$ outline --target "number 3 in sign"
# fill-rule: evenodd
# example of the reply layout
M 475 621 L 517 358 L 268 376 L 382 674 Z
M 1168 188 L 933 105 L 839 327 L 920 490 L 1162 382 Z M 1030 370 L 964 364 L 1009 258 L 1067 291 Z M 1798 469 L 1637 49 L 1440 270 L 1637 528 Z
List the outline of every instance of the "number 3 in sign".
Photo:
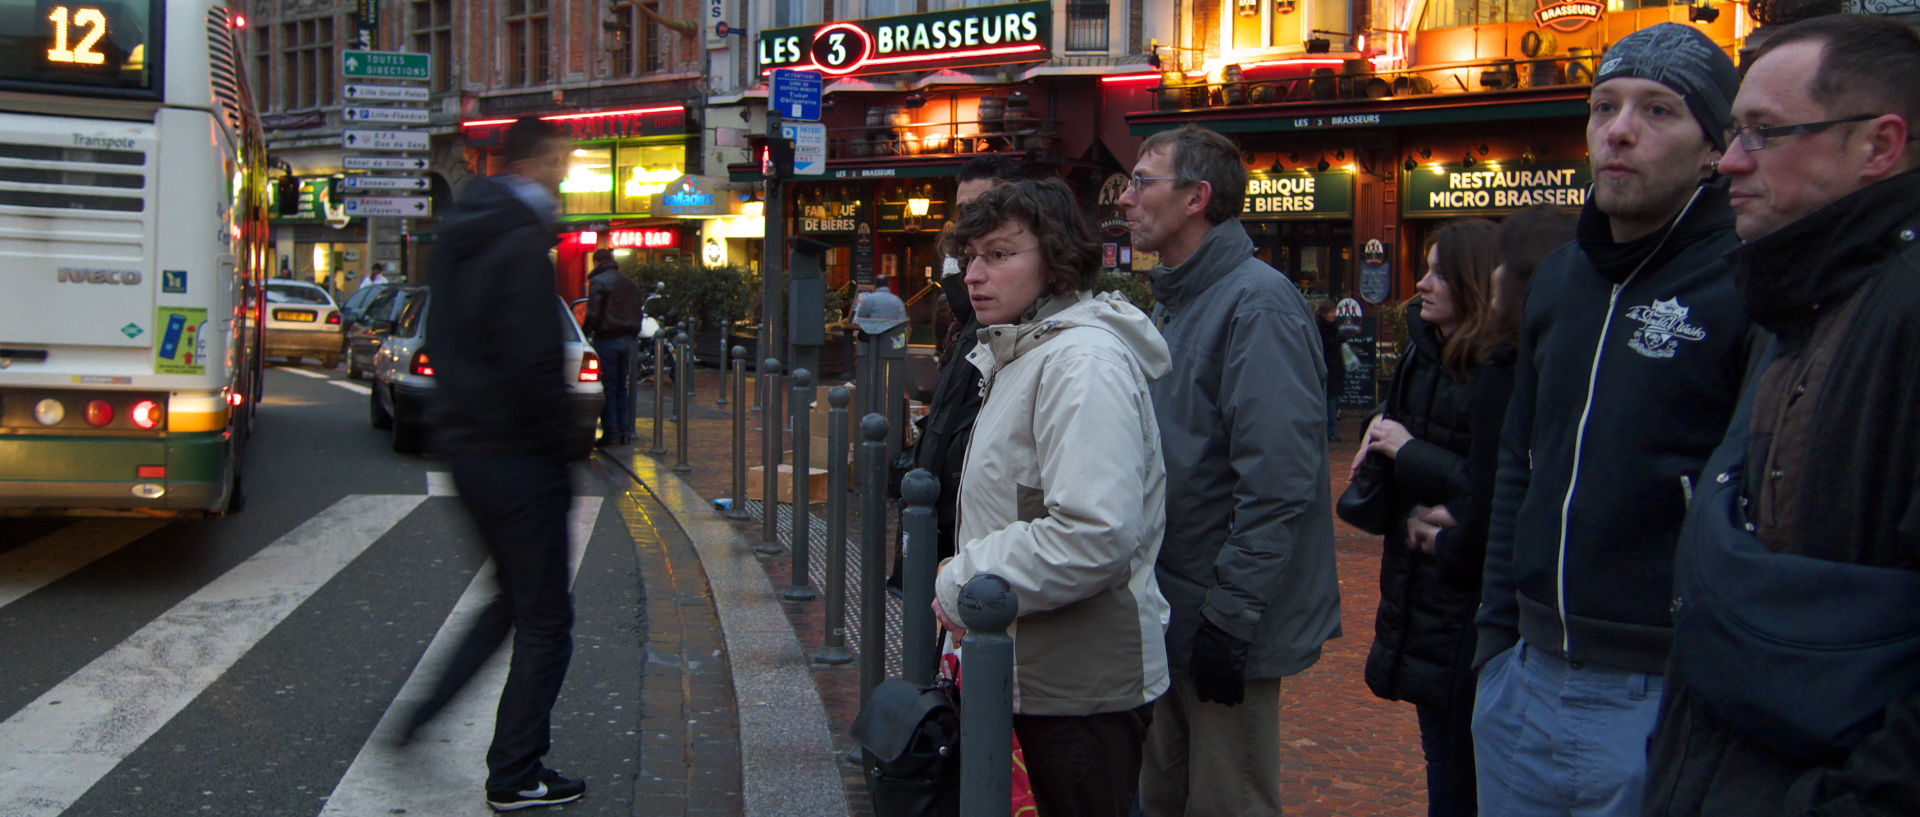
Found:
M 83 8 L 71 11 L 65 6 L 55 6 L 48 17 L 54 24 L 54 47 L 47 52 L 47 57 L 50 62 L 96 65 L 104 64 L 106 55 L 94 50 L 94 46 L 106 32 L 107 20 L 103 12 L 95 8 Z M 70 23 L 74 27 L 88 28 L 87 32 L 72 49 L 68 48 Z
M 873 45 L 871 37 L 866 31 L 850 23 L 835 23 L 818 30 L 815 35 L 809 52 L 815 64 L 825 73 L 839 75 L 850 73 L 861 67 L 872 54 Z

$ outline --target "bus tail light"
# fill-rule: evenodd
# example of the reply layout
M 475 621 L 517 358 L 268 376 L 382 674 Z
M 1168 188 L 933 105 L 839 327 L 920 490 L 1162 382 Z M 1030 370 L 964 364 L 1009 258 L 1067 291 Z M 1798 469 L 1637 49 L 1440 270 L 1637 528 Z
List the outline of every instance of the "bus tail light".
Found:
M 140 479 L 165 479 L 167 469 L 165 465 L 140 465 L 136 467 L 136 477 Z
M 410 362 L 409 370 L 411 374 L 430 377 L 435 375 L 435 371 L 431 364 L 430 358 L 423 349 L 415 353 Z
M 158 402 L 151 400 L 142 400 L 135 403 L 130 413 L 131 420 L 138 427 L 144 430 L 150 430 L 158 428 L 164 419 L 164 410 Z
M 602 378 L 601 362 L 598 355 L 592 351 L 583 351 L 581 364 L 578 374 L 578 381 L 583 382 L 600 382 Z
M 34 414 L 36 421 L 45 426 L 56 426 L 65 420 L 65 407 L 59 400 L 52 398 L 46 398 L 35 403 Z
M 92 400 L 85 407 L 85 419 L 91 425 L 97 427 L 105 427 L 113 421 L 115 412 L 111 403 L 105 400 Z

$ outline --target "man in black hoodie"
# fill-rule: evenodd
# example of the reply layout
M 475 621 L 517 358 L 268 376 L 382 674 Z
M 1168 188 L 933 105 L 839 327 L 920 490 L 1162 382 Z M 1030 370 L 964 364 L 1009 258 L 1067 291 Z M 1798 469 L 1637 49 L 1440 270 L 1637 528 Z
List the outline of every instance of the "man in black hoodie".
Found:
M 630 390 L 630 372 L 643 320 L 644 294 L 639 285 L 622 273 L 611 249 L 598 249 L 593 252 L 594 267 L 589 279 L 589 293 L 584 328 L 601 360 L 605 393 L 602 411 L 602 436 L 600 442 L 604 445 L 625 445 L 631 442 L 634 423 Z
M 1680 538 L 1674 573 L 1674 647 L 1660 728 L 1650 748 L 1653 770 L 1645 812 L 1652 817 L 1920 814 L 1920 402 L 1914 398 L 1920 370 L 1920 154 L 1912 143 L 1920 122 L 1920 36 L 1906 24 L 1876 15 L 1833 14 L 1765 32 L 1733 107 L 1736 131 L 1720 169 L 1728 177 L 1742 245 L 1732 259 L 1749 311 L 1777 337 L 1707 471 Z
M 1595 179 L 1573 244 L 1555 251 L 1539 266 L 1528 300 L 1497 479 L 1478 628 L 1476 665 L 1482 667 L 1473 723 L 1482 815 L 1639 815 L 1646 776 L 1645 743 L 1654 723 L 1672 631 L 1669 607 L 1674 544 L 1692 487 L 1732 413 L 1746 367 L 1751 329 L 1723 255 L 1737 243 L 1726 192 L 1709 181 L 1722 150 L 1738 77 L 1728 55 L 1695 28 L 1667 22 L 1622 38 L 1604 55 L 1591 94 L 1587 137 Z
M 461 501 L 493 561 L 500 592 L 476 619 L 428 699 L 412 713 L 405 732 L 408 738 L 459 691 L 512 628 L 512 655 L 487 760 L 486 800 L 493 809 L 503 811 L 571 802 L 584 794 L 585 782 L 562 776 L 541 762 L 550 747 L 550 714 L 570 661 L 573 616 L 566 517 L 573 497 L 568 472 L 567 395 L 562 362 L 564 325 L 548 251 L 556 244 L 557 188 L 566 171 L 570 144 L 557 126 L 528 116 L 507 128 L 504 156 L 508 172 L 470 183 L 449 216 L 434 258 L 433 298 L 425 340 L 436 369 L 436 447 L 446 458 Z

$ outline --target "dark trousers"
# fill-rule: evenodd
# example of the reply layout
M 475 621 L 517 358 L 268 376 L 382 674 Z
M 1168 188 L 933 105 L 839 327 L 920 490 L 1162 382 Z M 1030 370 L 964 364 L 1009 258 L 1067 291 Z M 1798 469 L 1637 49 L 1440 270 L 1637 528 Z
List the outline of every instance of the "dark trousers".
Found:
M 630 383 L 631 370 L 636 349 L 636 339 L 632 337 L 617 337 L 609 339 L 595 339 L 593 346 L 601 361 L 602 381 L 605 397 L 601 414 L 603 433 L 609 440 L 624 441 L 631 438 L 635 428 Z
M 1038 817 L 1102 817 L 1127 817 L 1132 814 L 1147 728 L 1152 718 L 1152 703 L 1131 710 L 1083 716 L 1051 716 L 1015 715 L 1013 720 L 1038 808 Z
M 1474 817 L 1478 814 L 1473 739 L 1471 727 L 1473 709 L 1470 684 L 1462 684 L 1469 692 L 1465 699 L 1453 701 L 1444 707 L 1416 706 L 1422 746 L 1427 766 L 1429 817 Z
M 549 457 L 455 457 L 448 465 L 460 497 L 494 563 L 497 592 L 464 636 L 428 700 L 413 714 L 411 727 L 426 722 L 459 692 L 512 630 L 513 646 L 507 679 L 497 708 L 494 737 L 487 755 L 487 790 L 501 792 L 532 788 L 543 768 L 542 759 L 550 747 L 550 714 L 565 676 L 572 650 L 573 605 L 570 590 L 567 514 L 573 497 L 565 463 Z

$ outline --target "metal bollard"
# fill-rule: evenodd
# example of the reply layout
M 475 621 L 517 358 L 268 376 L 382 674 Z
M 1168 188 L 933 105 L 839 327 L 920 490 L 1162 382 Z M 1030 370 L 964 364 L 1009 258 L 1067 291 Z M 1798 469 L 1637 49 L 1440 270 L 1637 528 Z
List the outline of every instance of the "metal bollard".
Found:
M 654 397 L 652 443 L 647 453 L 661 455 L 667 453 L 664 434 L 665 413 L 664 408 L 664 382 L 666 373 L 665 352 L 665 339 L 662 333 L 656 332 L 652 340 L 654 347 L 654 368 L 653 375 Z
M 791 405 L 793 415 L 792 516 L 792 530 L 790 554 L 792 584 L 781 594 L 784 599 L 796 601 L 814 600 L 815 595 L 810 586 L 809 564 L 810 558 L 810 439 L 809 421 L 814 390 L 812 372 L 801 367 L 793 371 Z
M 730 469 L 732 478 L 731 503 L 724 515 L 730 519 L 744 519 L 749 517 L 746 507 L 747 468 L 746 433 L 745 366 L 743 347 L 735 346 L 731 351 L 733 403 L 732 414 L 732 460 Z
M 1006 817 L 1011 797 L 1012 698 L 1014 639 L 1005 632 L 1018 613 L 1018 598 L 1004 579 L 994 574 L 979 574 L 965 584 L 959 596 L 960 622 L 969 632 L 963 641 L 964 671 L 961 712 L 961 817 Z
M 940 496 L 939 479 L 926 469 L 914 469 L 903 478 L 901 493 L 907 505 L 901 514 L 900 526 L 904 535 L 902 576 L 903 580 L 903 627 L 904 677 L 909 683 L 924 687 L 932 684 L 938 661 L 937 623 L 932 610 L 937 554 L 937 526 L 935 506 Z
M 852 659 L 846 645 L 844 620 L 846 596 L 846 527 L 848 470 L 847 453 L 848 406 L 851 400 L 850 391 L 842 386 L 829 390 L 828 439 L 827 553 L 828 557 L 823 647 L 813 655 L 813 661 L 835 665 L 849 663 Z
M 860 650 L 860 678 L 862 701 L 880 684 L 885 674 L 885 580 L 886 442 L 888 424 L 884 416 L 870 412 L 861 421 L 860 432 L 864 441 L 860 446 L 862 534 L 861 539 L 861 594 L 862 628 Z
M 729 349 L 723 339 L 722 344 L 720 370 L 723 374 L 731 370 L 730 365 L 731 360 L 737 356 L 736 351 L 744 351 L 737 348 Z M 716 401 L 716 405 L 728 405 L 728 386 L 723 382 L 719 392 L 719 396 Z
M 688 461 L 689 440 L 688 425 L 691 419 L 692 374 L 693 370 L 688 334 L 681 332 L 676 337 L 678 373 L 677 380 L 678 394 L 674 403 L 678 420 L 676 424 L 677 452 L 676 461 L 671 470 L 677 473 L 685 473 L 693 470 Z
M 763 396 L 763 505 L 762 540 L 755 548 L 755 552 L 762 555 L 776 555 L 784 551 L 777 537 L 778 479 L 783 419 L 778 410 L 780 403 L 778 372 L 781 364 L 777 358 L 765 358 L 762 364 L 762 387 L 760 392 Z

